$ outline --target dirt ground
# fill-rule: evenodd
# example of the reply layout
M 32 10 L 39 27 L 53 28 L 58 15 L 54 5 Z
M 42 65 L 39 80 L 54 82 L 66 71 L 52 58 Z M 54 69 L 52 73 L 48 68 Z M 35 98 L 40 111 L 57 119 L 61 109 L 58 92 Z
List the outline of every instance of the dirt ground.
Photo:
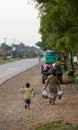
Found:
M 78 124 L 78 91 L 75 90 L 75 86 L 67 83 L 61 84 L 61 87 L 64 92 L 64 96 L 63 99 L 59 100 L 57 98 L 56 103 L 56 105 L 49 104 L 49 100 L 47 99 L 43 99 L 42 96 L 42 89 L 44 86 L 41 81 L 42 76 L 40 72 L 41 63 L 24 72 L 11 79 L 10 79 L 0 86 L 0 130 L 35 130 L 35 127 L 41 123 L 43 123 L 55 121 L 61 121 L 67 123 L 69 123 Z M 24 108 L 24 104 L 23 95 L 18 92 L 19 88 L 25 85 L 26 82 L 30 82 L 32 89 L 33 87 L 36 91 L 36 94 L 34 98 L 32 98 L 31 107 L 31 109 L 29 110 Z

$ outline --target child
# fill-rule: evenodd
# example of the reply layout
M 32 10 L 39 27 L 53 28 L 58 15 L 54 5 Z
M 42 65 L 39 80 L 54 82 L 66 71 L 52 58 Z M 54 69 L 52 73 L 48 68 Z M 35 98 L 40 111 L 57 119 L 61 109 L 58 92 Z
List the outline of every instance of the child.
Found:
M 31 96 L 35 97 L 34 96 L 32 92 L 33 92 L 33 89 L 30 88 L 30 83 L 26 83 L 26 87 L 24 89 L 24 93 L 23 91 L 25 103 L 25 109 L 28 109 L 26 108 L 30 109 L 31 100 Z

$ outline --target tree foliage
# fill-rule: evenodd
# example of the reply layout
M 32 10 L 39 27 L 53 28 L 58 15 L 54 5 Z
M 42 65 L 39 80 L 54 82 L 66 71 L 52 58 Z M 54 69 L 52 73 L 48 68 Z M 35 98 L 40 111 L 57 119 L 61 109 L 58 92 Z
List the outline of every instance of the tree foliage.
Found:
M 73 53 L 75 53 L 76 50 L 78 50 L 78 9 L 77 4 L 78 6 L 78 0 L 70 0 L 72 1 L 68 0 L 34 0 L 37 2 L 37 6 L 39 10 L 40 21 L 40 27 L 39 31 L 42 37 L 41 36 L 42 41 L 38 45 L 44 49 L 45 49 L 46 46 L 49 49 L 53 48 L 52 47 L 56 48 L 59 52 L 63 52 L 68 53 L 68 52 Z

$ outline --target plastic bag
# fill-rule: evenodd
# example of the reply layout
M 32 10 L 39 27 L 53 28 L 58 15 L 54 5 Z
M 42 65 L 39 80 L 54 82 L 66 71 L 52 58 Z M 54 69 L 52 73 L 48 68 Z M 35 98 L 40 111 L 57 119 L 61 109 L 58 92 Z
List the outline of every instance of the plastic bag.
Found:
M 48 98 L 48 93 L 46 89 L 45 88 L 42 92 L 42 97 L 44 98 Z
M 35 91 L 36 90 L 32 89 L 32 97 L 36 96 L 35 95 Z
M 64 92 L 61 90 L 59 90 L 57 94 L 59 100 L 60 99 L 63 97 Z
M 19 93 L 23 93 L 24 91 L 24 87 L 22 87 L 19 89 Z

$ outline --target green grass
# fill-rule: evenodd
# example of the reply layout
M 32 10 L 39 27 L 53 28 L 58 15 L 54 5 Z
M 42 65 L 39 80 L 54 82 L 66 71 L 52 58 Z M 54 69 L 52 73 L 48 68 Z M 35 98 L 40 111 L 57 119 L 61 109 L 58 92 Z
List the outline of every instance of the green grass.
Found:
M 12 59 L 0 60 L 0 65 L 3 64 L 4 64 L 16 61 L 19 59 L 17 58 L 10 58 Z
M 66 124 L 59 122 L 53 122 L 51 123 L 43 124 L 37 127 L 35 130 L 78 130 L 78 125 L 76 126 L 69 123 L 64 123 Z

